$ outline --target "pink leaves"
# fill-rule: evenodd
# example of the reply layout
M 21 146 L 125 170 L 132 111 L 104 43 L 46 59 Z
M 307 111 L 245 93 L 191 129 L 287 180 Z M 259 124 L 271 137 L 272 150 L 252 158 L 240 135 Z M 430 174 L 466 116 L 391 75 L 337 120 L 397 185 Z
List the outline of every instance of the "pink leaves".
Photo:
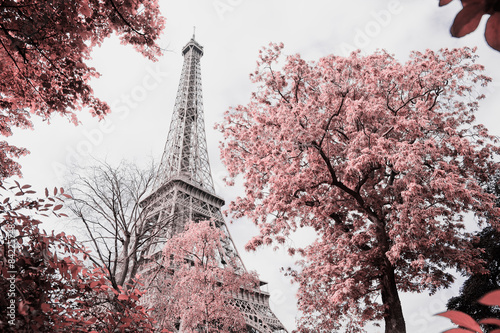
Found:
M 478 26 L 484 12 L 484 4 L 479 1 L 470 1 L 468 2 L 462 2 L 464 6 L 462 10 L 458 13 L 451 28 L 451 32 L 452 36 L 457 37 L 462 37 L 474 31 Z
M 497 50 L 500 50 L 500 12 L 494 12 L 490 17 L 487 22 L 485 30 L 485 37 L 488 44 L 493 48 Z
M 219 228 L 215 228 L 212 224 L 216 222 L 210 221 L 204 221 L 197 223 L 191 223 L 186 226 L 185 232 L 175 236 L 167 242 L 163 250 L 165 261 L 165 266 L 168 267 L 173 264 L 182 264 L 187 256 L 193 261 L 195 265 L 218 265 L 217 260 L 218 252 L 222 251 L 222 245 L 221 241 L 226 237 Z M 172 257 L 172 262 L 169 261 Z
M 479 323 L 482 324 L 495 325 L 499 327 L 500 327 L 500 319 L 494 318 L 485 318 L 487 319 L 483 319 L 479 320 Z M 500 332 L 500 329 L 499 330 Z
M 247 105 L 232 108 L 217 127 L 227 140 L 221 144 L 221 156 L 232 177 L 244 176 L 246 194 L 229 205 L 235 219 L 246 216 L 258 225 L 259 233 L 245 246 L 249 251 L 281 240 L 300 227 L 310 227 L 318 233 L 318 240 L 302 250 L 301 272 L 294 272 L 294 279 L 299 285 L 299 306 L 311 323 L 318 314 L 319 325 L 328 330 L 347 313 L 356 313 L 355 320 L 361 320 L 364 305 L 374 308 L 370 318 L 381 318 L 384 314 L 383 305 L 374 301 L 381 287 L 382 268 L 373 262 L 386 262 L 394 268 L 399 288 L 406 291 L 432 291 L 449 285 L 454 278 L 442 267 L 455 267 L 461 270 L 477 271 L 481 269 L 467 235 L 463 233 L 463 215 L 474 211 L 482 221 L 487 216 L 500 216 L 500 210 L 494 207 L 494 198 L 484 192 L 474 179 L 483 179 L 499 170 L 495 140 L 483 127 L 474 127 L 473 118 L 478 105 L 471 91 L 489 82 L 475 62 L 474 50 L 468 48 L 436 51 L 414 52 L 407 63 L 402 64 L 383 51 L 366 57 L 356 54 L 346 58 L 331 56 L 307 63 L 298 55 L 287 56 L 282 68 L 274 68 L 282 49 L 273 45 L 262 52 L 253 81 L 261 85 Z M 339 304 L 329 296 L 343 293 L 349 301 Z M 348 286 L 344 281 L 348 278 L 353 279 Z
M 81 260 L 86 258 L 86 249 L 78 243 L 75 237 L 64 234 L 48 234 L 40 229 L 41 222 L 35 218 L 45 213 L 59 209 L 62 205 L 45 204 L 45 202 L 63 201 L 59 196 L 51 197 L 46 189 L 47 198 L 39 199 L 27 198 L 31 188 L 28 184 L 21 186 L 18 182 L 8 190 L 0 184 L 0 197 L 7 196 L 8 200 L 0 200 L 0 238 L 14 241 L 18 239 L 18 243 L 14 248 L 14 253 L 9 254 L 16 259 L 9 267 L 4 265 L 0 270 L 3 277 L 10 276 L 8 270 L 15 271 L 16 291 L 13 299 L 18 305 L 19 316 L 16 316 L 16 321 L 20 326 L 36 332 L 52 330 L 58 332 L 66 331 L 70 326 L 72 332 L 86 332 L 94 330 L 100 332 L 113 332 L 121 327 L 140 328 L 146 332 L 152 332 L 151 320 L 137 302 L 141 293 L 132 288 L 121 293 L 110 287 L 111 283 L 106 278 L 102 269 L 97 267 L 92 271 L 86 268 Z M 0 261 L 6 262 L 10 251 L 3 245 L 0 249 Z M 6 312 L 0 312 L 0 323 L 6 323 L 9 319 L 5 318 Z M 0 291 L 7 295 L 7 290 L 1 288 L 9 285 L 0 284 Z M 12 196 L 13 189 L 22 195 Z M 115 312 L 115 306 L 120 300 L 119 310 Z M 119 295 L 116 300 L 110 289 Z M 53 192 L 61 194 L 64 190 L 60 189 Z M 107 306 L 102 308 L 102 301 L 107 302 Z
M 215 226 L 216 221 L 203 221 L 196 223 L 189 223 L 184 232 L 177 234 L 166 242 L 163 252 L 164 263 L 161 268 L 152 268 L 157 274 L 151 283 L 155 287 L 150 289 L 147 297 L 151 304 L 161 304 L 163 309 L 153 310 L 153 315 L 158 321 L 163 329 L 174 330 L 174 324 L 180 317 L 186 330 L 194 330 L 202 324 L 209 323 L 209 331 L 228 332 L 243 330 L 245 323 L 241 313 L 231 300 L 233 295 L 237 294 L 242 289 L 252 292 L 258 285 L 258 281 L 254 273 L 247 273 L 242 266 L 237 257 L 231 256 L 231 247 L 230 240 L 223 232 L 224 225 Z
M 49 304 L 45 303 L 42 303 L 40 306 L 41 310 L 44 312 L 49 312 L 51 308 Z
M 488 44 L 493 48 L 500 51 L 500 14 L 499 9 L 500 1 L 496 0 L 461 0 L 463 8 L 457 15 L 450 30 L 453 37 L 462 37 L 476 30 L 483 15 L 490 15 L 485 30 L 485 37 Z M 439 4 L 441 6 L 448 4 L 452 0 L 441 0 Z
M 458 325 L 469 329 L 473 331 L 473 332 L 477 332 L 482 333 L 481 327 L 479 325 L 473 318 L 463 312 L 452 310 L 437 314 L 438 316 L 442 316 L 451 319 L 454 323 Z M 466 330 L 465 330 L 463 331 L 470 332 Z
M 164 20 L 160 15 L 157 0 L 139 1 L 69 1 L 57 0 L 37 2 L 35 7 L 30 0 L 18 0 L 15 6 L 2 6 L 2 28 L 4 32 L 0 36 L 1 43 L 4 47 L 0 48 L 0 91 L 3 115 L 0 121 L 0 135 L 11 135 L 13 127 L 32 128 L 30 117 L 36 115 L 47 121 L 54 112 L 66 117 L 76 125 L 78 122 L 74 111 L 87 107 L 94 116 L 102 117 L 109 112 L 109 106 L 95 97 L 89 84 L 91 79 L 99 75 L 94 68 L 88 67 L 85 61 L 89 59 L 93 47 L 101 44 L 104 39 L 115 32 L 124 43 L 131 44 L 145 56 L 154 60 L 162 52 L 156 43 L 164 26 Z M 26 154 L 26 150 L 10 146 L 0 141 L 0 180 L 6 177 L 20 174 L 19 165 L 13 161 L 13 157 Z
M 92 13 L 87 0 L 85 0 L 81 2 L 81 13 L 86 17 L 90 17 Z
M 482 319 L 477 322 L 470 316 L 462 312 L 458 311 L 451 310 L 446 312 L 437 314 L 437 315 L 445 317 L 451 319 L 453 323 L 465 328 L 466 329 L 456 328 L 445 331 L 446 333 L 461 332 L 465 333 L 468 332 L 476 332 L 481 333 L 483 332 L 479 324 L 483 324 L 494 325 L 498 326 L 499 328 L 493 330 L 490 332 L 500 332 L 500 323 L 500 319 L 496 318 L 488 318 Z M 500 306 L 500 289 L 489 292 L 483 296 L 478 302 L 484 305 L 493 306 Z
M 439 2 L 439 6 L 443 6 L 448 4 L 453 0 L 440 0 Z
M 495 290 L 488 293 L 481 298 L 478 302 L 484 305 L 491 306 L 500 306 L 500 288 L 499 290 Z

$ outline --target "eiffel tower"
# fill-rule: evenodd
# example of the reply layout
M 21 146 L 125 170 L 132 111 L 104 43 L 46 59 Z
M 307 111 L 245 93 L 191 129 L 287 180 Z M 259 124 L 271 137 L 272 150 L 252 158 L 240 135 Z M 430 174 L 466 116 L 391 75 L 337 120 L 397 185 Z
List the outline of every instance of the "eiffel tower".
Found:
M 147 220 L 154 232 L 155 240 L 148 249 L 148 256 L 157 260 L 161 257 L 161 251 L 165 242 L 175 234 L 183 231 L 186 222 L 214 219 L 217 225 L 228 236 L 224 248 L 227 257 L 235 259 L 240 270 L 247 271 L 234 245 L 220 210 L 225 203 L 223 199 L 215 194 L 208 156 L 204 124 L 201 77 L 200 60 L 203 55 L 203 47 L 195 41 L 194 36 L 182 50 L 184 61 L 167 140 L 152 192 L 141 204 L 148 207 Z M 249 333 L 267 333 L 288 332 L 276 317 L 269 307 L 269 293 L 260 290 L 246 291 L 233 296 L 233 302 L 243 314 Z M 261 287 L 267 283 L 260 281 Z

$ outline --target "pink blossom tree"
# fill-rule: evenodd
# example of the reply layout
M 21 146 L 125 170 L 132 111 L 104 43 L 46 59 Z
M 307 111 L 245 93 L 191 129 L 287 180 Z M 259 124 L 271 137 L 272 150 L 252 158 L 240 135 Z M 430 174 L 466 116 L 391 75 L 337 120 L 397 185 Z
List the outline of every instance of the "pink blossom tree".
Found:
M 162 265 L 158 268 L 153 267 L 150 274 L 151 283 L 148 287 L 148 292 L 145 297 L 147 305 L 154 308 L 152 315 L 163 329 L 174 330 L 180 326 L 182 332 L 225 333 L 244 331 L 246 327 L 244 317 L 232 300 L 234 295 L 238 294 L 241 289 L 251 291 L 258 287 L 258 280 L 255 273 L 248 273 L 241 268 L 234 259 L 226 257 L 223 245 L 227 237 L 220 229 L 215 226 L 213 220 L 187 224 L 185 231 L 168 240 L 163 250 L 163 258 Z
M 304 227 L 313 228 L 319 237 L 305 248 L 289 247 L 289 252 L 302 255 L 298 268 L 287 271 L 299 285 L 298 305 L 303 314 L 299 322 L 299 330 L 319 332 L 337 329 L 346 321 L 350 332 L 362 331 L 366 321 L 385 320 L 385 332 L 406 332 L 405 323 L 398 292 L 432 292 L 447 287 L 455 280 L 450 269 L 476 273 L 483 269 L 464 226 L 464 215 L 472 211 L 480 224 L 487 220 L 498 224 L 499 209 L 494 207 L 495 197 L 484 192 L 479 183 L 499 169 L 497 139 L 489 135 L 485 127 L 474 123 L 474 113 L 482 96 L 475 92 L 477 87 L 487 84 L 490 79 L 481 74 L 483 67 L 475 62 L 474 50 L 468 48 L 449 50 L 414 52 L 405 64 L 384 52 L 363 56 L 356 52 L 347 57 L 329 56 L 308 63 L 298 55 L 287 56 L 280 71 L 272 67 L 280 57 L 283 45 L 272 45 L 261 52 L 257 70 L 251 76 L 252 81 L 260 85 L 248 104 L 235 107 L 226 112 L 224 121 L 216 126 L 224 135 L 225 141 L 221 144 L 222 158 L 229 171 L 229 184 L 240 174 L 244 178 L 245 195 L 232 202 L 229 209 L 235 218 L 249 217 L 261 230 L 246 246 L 247 250 L 274 243 L 286 244 L 288 235 Z

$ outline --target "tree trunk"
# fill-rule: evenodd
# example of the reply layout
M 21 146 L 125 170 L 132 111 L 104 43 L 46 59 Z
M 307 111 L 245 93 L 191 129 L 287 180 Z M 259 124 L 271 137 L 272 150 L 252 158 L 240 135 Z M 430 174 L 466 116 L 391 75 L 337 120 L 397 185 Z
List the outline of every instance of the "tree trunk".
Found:
M 406 333 L 406 329 L 401 304 L 396 285 L 394 269 L 389 260 L 384 255 L 384 260 L 383 275 L 380 281 L 381 285 L 381 290 L 382 302 L 386 306 L 385 319 L 385 333 Z

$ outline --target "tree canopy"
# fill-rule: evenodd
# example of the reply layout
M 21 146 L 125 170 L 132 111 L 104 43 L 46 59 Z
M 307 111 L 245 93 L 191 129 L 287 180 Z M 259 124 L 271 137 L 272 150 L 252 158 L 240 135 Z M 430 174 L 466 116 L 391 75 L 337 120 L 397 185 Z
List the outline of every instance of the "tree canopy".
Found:
M 319 237 L 306 248 L 289 248 L 290 253 L 302 254 L 301 269 L 289 271 L 299 285 L 298 304 L 304 315 L 298 324 L 303 330 L 328 331 L 338 328 L 345 319 L 351 331 L 362 331 L 366 321 L 385 319 L 386 332 L 405 332 L 405 326 L 398 291 L 422 292 L 447 287 L 455 280 L 449 268 L 467 272 L 480 272 L 484 269 L 476 259 L 478 252 L 470 242 L 472 237 L 464 228 L 464 214 L 473 212 L 479 222 L 488 221 L 498 227 L 499 209 L 494 207 L 495 196 L 485 192 L 479 184 L 499 169 L 497 139 L 489 134 L 485 127 L 474 122 L 474 114 L 483 96 L 476 91 L 491 80 L 481 73 L 483 67 L 477 63 L 473 50 L 469 48 L 412 53 L 407 63 L 401 63 L 385 51 L 365 56 L 355 52 L 348 57 L 330 55 L 308 63 L 298 55 L 287 56 L 281 69 L 274 68 L 281 57 L 282 45 L 273 44 L 261 51 L 257 70 L 251 74 L 252 81 L 259 85 L 248 104 L 235 107 L 226 112 L 224 122 L 216 126 L 224 135 L 221 156 L 229 171 L 229 184 L 239 175 L 243 175 L 245 195 L 231 202 L 229 209 L 235 218 L 247 216 L 258 225 L 260 232 L 245 247 L 250 250 L 272 243 L 286 244 L 288 235 L 302 227 L 313 227 Z
M 33 114 L 47 121 L 54 112 L 60 114 L 77 124 L 76 111 L 87 107 L 94 116 L 101 117 L 109 112 L 109 105 L 95 97 L 89 83 L 91 78 L 99 76 L 95 68 L 87 66 L 86 62 L 91 56 L 91 51 L 113 33 L 117 34 L 124 44 L 131 44 L 145 56 L 153 60 L 162 52 L 156 43 L 164 26 L 164 20 L 160 15 L 157 0 L 69 0 L 5 0 L 0 3 L 0 136 L 11 136 L 13 127 L 32 128 L 30 119 Z M 0 141 L 0 179 L 20 173 L 19 164 L 12 159 L 27 153 L 27 150 L 11 146 L 4 141 Z
M 166 242 L 159 265 L 153 259 L 150 263 L 147 284 L 146 304 L 155 307 L 152 315 L 158 322 L 162 328 L 173 330 L 179 329 L 183 332 L 201 332 L 206 333 L 217 332 L 226 333 L 246 331 L 245 319 L 232 298 L 243 290 L 250 292 L 258 288 L 258 280 L 255 273 L 245 272 L 233 259 L 226 256 L 223 244 L 227 237 L 220 228 L 216 227 L 213 220 L 187 224 L 185 231 L 174 236 Z

